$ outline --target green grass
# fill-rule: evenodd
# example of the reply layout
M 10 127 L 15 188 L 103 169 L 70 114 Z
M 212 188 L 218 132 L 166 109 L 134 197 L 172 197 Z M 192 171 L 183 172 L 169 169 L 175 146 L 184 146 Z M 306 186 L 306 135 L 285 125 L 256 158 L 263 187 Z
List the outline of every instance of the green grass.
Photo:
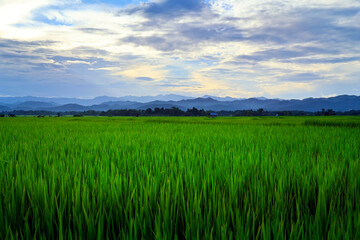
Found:
M 20 117 L 0 119 L 0 239 L 24 238 L 43 239 L 248 239 L 360 239 L 360 117 L 247 117 L 239 118 L 143 117 L 137 118 L 125 117 L 43 118 Z

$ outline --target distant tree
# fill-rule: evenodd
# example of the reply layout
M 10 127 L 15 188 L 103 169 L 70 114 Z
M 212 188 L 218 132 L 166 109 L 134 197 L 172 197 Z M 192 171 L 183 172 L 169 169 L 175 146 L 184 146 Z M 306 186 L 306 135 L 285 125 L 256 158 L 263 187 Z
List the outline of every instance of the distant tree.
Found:
M 263 115 L 264 111 L 264 109 L 263 108 L 259 108 L 257 111 L 257 112 L 261 117 Z
M 254 111 L 252 110 L 246 110 L 246 116 L 254 116 Z
M 187 109 L 186 114 L 186 116 L 206 116 L 208 115 L 203 109 L 199 110 L 197 108 L 193 107 L 192 109 Z
M 172 116 L 179 116 L 183 115 L 184 112 L 178 108 L 176 107 L 172 107 L 170 110 L 169 115 Z
M 85 116 L 97 116 L 100 114 L 96 111 L 92 110 L 87 110 L 89 111 L 84 111 L 82 114 Z
M 336 115 L 335 111 L 332 109 L 328 109 L 327 111 L 329 115 Z
M 151 116 L 153 112 L 151 108 L 147 108 L 145 111 L 146 115 L 150 116 L 150 114 Z
M 160 115 L 161 111 L 161 109 L 157 107 L 155 109 L 154 107 L 153 115 Z

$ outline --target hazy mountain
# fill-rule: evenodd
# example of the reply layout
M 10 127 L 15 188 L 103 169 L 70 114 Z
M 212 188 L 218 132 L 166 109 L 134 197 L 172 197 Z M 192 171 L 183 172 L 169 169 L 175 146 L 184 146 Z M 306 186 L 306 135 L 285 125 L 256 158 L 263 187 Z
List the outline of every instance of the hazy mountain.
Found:
M 157 100 L 146 102 L 140 102 L 146 99 L 159 98 L 171 99 L 183 97 L 179 95 L 160 95 L 154 97 L 150 96 L 139 99 L 141 97 L 129 97 L 130 99 L 137 98 L 139 101 L 118 101 L 119 98 L 107 97 L 103 96 L 90 100 L 99 103 L 88 105 L 75 103 L 61 104 L 57 102 L 50 102 L 54 98 L 48 99 L 44 102 L 40 101 L 31 101 L 19 102 L 11 104 L 7 104 L 4 99 L 0 99 L 4 103 L 0 105 L 0 111 L 23 110 L 45 110 L 57 112 L 72 111 L 85 111 L 89 110 L 104 111 L 111 109 L 128 109 L 167 108 L 176 107 L 185 110 L 195 107 L 199 109 L 212 110 L 216 111 L 225 110 L 233 111 L 238 110 L 256 110 L 260 108 L 273 111 L 297 110 L 304 111 L 321 111 L 321 109 L 331 109 L 338 111 L 360 110 L 360 96 L 352 96 L 344 95 L 327 98 L 309 98 L 301 100 L 294 100 L 271 99 L 261 98 L 237 99 L 229 101 L 225 101 L 223 97 L 221 101 L 211 97 L 174 100 Z M 125 100 L 127 97 L 123 97 Z
M 218 101 L 229 101 L 240 100 L 244 98 L 238 99 L 240 98 L 235 98 L 227 96 L 225 97 L 220 97 L 208 95 L 205 95 L 201 98 L 211 98 Z
M 7 106 L 13 104 L 19 104 L 25 102 L 44 102 L 53 103 L 58 105 L 71 104 L 77 104 L 85 106 L 89 106 L 94 105 L 101 104 L 105 102 L 129 101 L 144 103 L 158 100 L 163 101 L 177 101 L 185 99 L 191 99 L 195 97 L 190 97 L 172 94 L 168 94 L 169 95 L 145 96 L 142 97 L 134 96 L 115 97 L 101 96 L 90 99 L 72 98 L 57 98 L 35 97 L 30 96 L 22 97 L 0 97 L 1 105 Z
M 9 105 L 10 108 L 18 110 L 32 110 L 45 109 L 58 106 L 60 104 L 58 104 L 51 102 L 32 101 L 31 101 L 27 101 L 25 102 L 17 103 Z
M 76 111 L 83 111 L 92 110 L 92 108 L 90 107 L 84 106 L 77 104 L 67 104 L 65 105 L 60 106 L 44 109 L 46 110 L 56 112 Z
M 80 101 L 83 99 L 73 98 L 52 98 L 40 97 L 27 96 L 23 97 L 0 97 L 0 102 L 4 103 L 5 104 L 17 104 L 25 102 L 46 102 L 58 104 L 60 105 L 61 104 L 74 103 L 78 101 Z
M 195 107 L 199 109 L 212 110 L 216 111 L 225 110 L 229 110 L 233 111 L 238 110 L 247 110 L 251 109 L 255 110 L 262 108 L 266 110 L 281 111 L 288 110 L 315 111 L 321 111 L 322 108 L 327 109 L 332 109 L 336 111 L 347 111 L 353 109 L 360 109 L 360 96 L 350 96 L 344 95 L 330 98 L 310 98 L 302 100 L 290 100 L 272 99 L 252 98 L 240 100 L 228 101 L 219 101 L 209 97 L 207 98 L 198 98 L 176 101 L 154 101 L 146 103 L 130 102 L 114 102 L 104 103 L 96 106 L 96 110 L 121 109 L 143 109 L 161 107 L 166 108 L 176 107 L 184 110 Z M 95 106 L 91 106 L 90 108 L 95 110 Z
M 10 111 L 11 109 L 10 108 L 6 106 L 0 105 L 0 111 Z
M 255 99 L 263 100 L 267 100 L 267 98 L 263 97 L 255 97 Z
M 188 109 L 184 107 L 173 102 L 165 102 L 156 101 L 149 103 L 145 103 L 145 104 L 137 108 L 137 109 L 141 110 L 145 110 L 149 108 L 153 109 L 156 108 L 169 108 L 176 107 L 183 110 L 184 110 Z
M 148 96 L 137 97 L 139 96 L 131 96 L 119 97 L 118 96 L 117 101 L 131 101 L 135 102 L 146 103 L 154 101 L 178 101 L 186 99 L 193 99 L 194 97 L 183 96 L 174 94 L 170 94 L 166 95 Z
M 90 110 L 102 111 L 106 111 L 110 109 L 138 109 L 141 105 L 142 107 L 143 103 L 127 101 L 117 101 L 115 102 L 108 102 L 96 105 L 92 105 L 90 108 L 92 109 Z

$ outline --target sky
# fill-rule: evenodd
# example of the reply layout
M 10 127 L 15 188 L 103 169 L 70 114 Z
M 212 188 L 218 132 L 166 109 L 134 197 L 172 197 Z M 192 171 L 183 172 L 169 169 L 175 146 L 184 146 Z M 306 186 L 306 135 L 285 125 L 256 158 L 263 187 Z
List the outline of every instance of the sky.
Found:
M 244 98 L 252 97 L 285 98 L 327 97 L 344 94 L 360 95 L 360 0 L 354 0 L 205 0 L 54 0 L 0 0 L 0 96 L 80 97 L 87 98 L 106 95 L 111 96 L 174 94 L 193 96 L 211 95 Z

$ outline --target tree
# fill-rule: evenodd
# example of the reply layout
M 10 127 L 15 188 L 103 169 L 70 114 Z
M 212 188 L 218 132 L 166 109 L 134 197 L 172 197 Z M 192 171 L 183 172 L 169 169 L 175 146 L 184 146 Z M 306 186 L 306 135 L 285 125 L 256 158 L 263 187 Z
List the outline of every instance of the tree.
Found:
M 261 117 L 263 115 L 264 111 L 264 109 L 263 108 L 259 108 L 257 111 L 257 112 Z
M 146 115 L 149 115 L 147 116 L 152 115 L 152 111 L 153 112 L 151 108 L 147 108 L 145 111 Z

